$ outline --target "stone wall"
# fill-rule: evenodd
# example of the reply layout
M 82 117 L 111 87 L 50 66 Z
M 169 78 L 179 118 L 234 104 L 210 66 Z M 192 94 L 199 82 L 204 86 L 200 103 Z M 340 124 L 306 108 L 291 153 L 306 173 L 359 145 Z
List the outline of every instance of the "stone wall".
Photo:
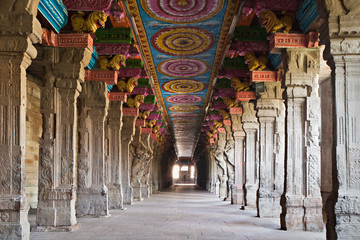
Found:
M 37 208 L 38 194 L 38 176 L 39 154 L 39 146 L 40 140 L 42 133 L 42 117 L 40 111 L 40 86 L 35 82 L 39 81 L 30 75 L 27 82 L 27 97 L 26 120 L 26 138 L 25 161 L 26 177 L 25 182 L 26 190 L 26 194 L 31 208 L 35 209 Z

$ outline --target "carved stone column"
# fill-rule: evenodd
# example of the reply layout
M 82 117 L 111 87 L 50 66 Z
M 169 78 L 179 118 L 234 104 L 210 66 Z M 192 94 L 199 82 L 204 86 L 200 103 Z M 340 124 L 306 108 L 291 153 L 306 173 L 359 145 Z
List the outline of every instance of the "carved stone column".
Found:
M 135 124 L 137 117 L 138 116 L 123 116 L 123 126 L 121 132 L 121 173 L 123 192 L 123 196 L 124 204 L 127 205 L 131 205 L 133 202 L 133 192 L 132 188 L 130 184 L 130 169 L 131 171 L 130 165 L 129 148 L 130 143 L 132 140 L 135 133 Z
M 226 133 L 221 132 L 223 133 L 218 133 L 218 138 L 216 152 L 215 150 L 214 155 L 217 165 L 217 174 L 220 182 L 219 183 L 219 197 L 225 200 L 228 197 L 227 184 L 228 177 L 227 172 L 227 167 L 225 158 L 224 153 L 226 141 Z
M 336 126 L 334 130 L 336 134 L 336 140 L 334 141 L 336 160 L 333 173 L 333 192 L 328 201 L 327 212 L 328 217 L 327 228 L 327 235 L 328 239 L 360 239 L 360 148 L 359 131 L 360 119 L 359 115 L 360 111 L 360 100 L 359 96 L 360 88 L 360 51 L 359 47 L 360 31 L 359 18 L 360 20 L 360 14 L 358 1 L 334 1 L 325 1 L 330 12 L 329 19 L 330 51 L 333 57 L 333 61 L 327 61 L 333 71 L 333 83 L 335 94 L 335 106 L 334 106 Z
M 152 172 L 152 193 L 157 193 L 160 189 L 160 160 L 162 152 L 162 151 L 158 144 L 154 142 L 153 145 L 153 152 L 152 169 L 151 174 Z
M 150 177 L 151 173 L 151 169 L 153 157 L 153 153 L 150 142 L 150 134 L 142 134 L 141 137 L 141 142 L 145 145 L 147 149 L 145 154 L 146 156 L 145 160 L 143 164 L 143 168 L 144 168 L 142 177 L 141 178 L 141 194 L 143 198 L 148 198 L 150 197 L 151 189 L 151 179 Z
M 38 231 L 70 231 L 76 228 L 75 205 L 76 194 L 75 181 L 77 121 L 77 99 L 82 89 L 80 83 L 84 81 L 84 69 L 90 60 L 91 52 L 86 48 L 57 48 L 43 47 L 38 50 L 42 52 L 43 59 L 36 59 L 36 65 L 41 65 L 45 66 L 44 86 L 41 91 L 41 112 L 43 116 L 43 135 L 40 144 L 39 175 L 39 188 L 37 218 Z
M 233 135 L 235 142 L 235 177 L 234 184 L 232 188 L 232 203 L 236 205 L 241 205 L 242 209 L 245 203 L 244 200 L 244 191 L 245 175 L 244 170 L 245 172 L 244 165 L 244 143 L 245 133 L 243 130 L 241 119 L 241 114 L 231 114 L 231 118 L 233 130 Z
M 123 197 L 121 179 L 121 164 L 120 160 L 121 150 L 121 146 L 120 142 L 121 140 L 122 118 L 122 102 L 118 101 L 110 101 L 109 106 L 108 113 L 105 128 L 106 126 L 105 137 L 105 172 L 106 186 L 108 187 L 109 205 L 109 209 L 123 209 Z
M 226 158 L 227 174 L 228 178 L 227 185 L 229 193 L 228 193 L 231 197 L 233 196 L 232 191 L 232 187 L 235 181 L 235 143 L 234 139 L 232 135 L 231 125 L 225 125 L 226 133 L 226 143 L 224 152 L 225 160 Z
M 257 120 L 256 114 L 256 110 L 254 108 L 254 103 L 246 102 L 242 103 L 243 108 L 243 112 L 242 119 L 244 132 L 246 133 L 245 140 L 245 146 L 246 144 L 245 153 L 245 205 L 252 208 L 256 208 L 257 197 L 257 193 L 259 182 L 258 183 L 259 173 L 259 124 Z
M 210 176 L 210 192 L 211 192 L 217 195 L 218 193 L 218 191 L 216 191 L 216 186 L 218 181 L 217 170 L 216 161 L 215 163 L 214 153 L 216 149 L 214 146 L 215 145 L 210 145 L 208 151 L 207 150 L 209 162 L 210 168 L 209 172 Z
M 143 199 L 141 193 L 141 180 L 143 173 L 144 169 L 145 151 L 145 146 L 141 141 L 141 127 L 137 126 L 135 128 L 135 134 L 132 141 L 130 145 L 130 152 L 129 156 L 130 164 L 130 171 L 131 175 L 130 178 L 130 182 L 132 189 L 132 194 L 133 200 L 140 201 L 144 200 Z
M 318 90 L 319 86 L 318 83 L 320 68 L 320 48 L 315 48 L 311 49 L 286 49 L 287 65 L 287 71 L 285 80 L 287 97 L 287 114 L 286 123 L 287 129 L 286 144 L 287 148 L 286 161 L 286 174 L 284 198 L 282 202 L 283 211 L 281 215 L 281 224 L 283 229 L 294 230 L 320 231 L 323 229 L 322 212 L 322 203 L 320 189 L 320 147 L 319 143 L 320 113 L 320 100 Z
M 265 91 L 257 101 L 256 107 L 258 111 L 257 115 L 260 123 L 260 131 L 259 172 L 258 206 L 257 207 L 259 217 L 279 217 L 281 212 L 280 199 L 283 192 L 284 180 L 284 163 L 285 141 L 284 126 L 285 128 L 285 109 L 284 102 L 282 99 L 282 90 L 280 81 L 275 83 L 265 83 Z
M 0 36 L 0 61 L 1 65 L 0 70 L 0 238 L 5 240 L 16 239 L 29 239 L 30 228 L 28 220 L 28 214 L 29 206 L 25 192 L 25 161 L 26 127 L 26 70 L 38 53 L 32 44 L 40 41 L 41 31 L 40 25 L 36 18 L 36 11 L 38 1 L 18 1 L 15 7 L 13 1 L 6 1 L 1 3 L 0 15 L 3 20 L 1 25 Z
M 76 207 L 77 216 L 106 216 L 109 214 L 108 205 L 108 190 L 105 185 L 104 168 L 104 126 L 108 105 L 108 100 L 106 96 L 106 90 L 105 83 L 99 82 L 94 82 L 86 81 L 83 86 L 83 90 L 79 98 L 79 138 L 78 171 L 78 189 Z

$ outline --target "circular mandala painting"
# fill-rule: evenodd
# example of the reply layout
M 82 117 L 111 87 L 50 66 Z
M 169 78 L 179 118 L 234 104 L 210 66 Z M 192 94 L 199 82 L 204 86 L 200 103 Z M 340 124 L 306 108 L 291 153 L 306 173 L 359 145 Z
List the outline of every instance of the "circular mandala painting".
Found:
M 210 65 L 206 62 L 202 60 L 191 58 L 178 58 L 176 59 L 172 59 L 163 61 L 159 63 L 158 67 L 158 71 L 163 74 L 167 76 L 174 77 L 180 77 L 184 78 L 195 77 L 203 74 L 209 71 L 210 69 Z
M 175 95 L 167 97 L 164 99 L 168 102 L 173 103 L 187 104 L 200 102 L 204 99 L 202 97 L 195 95 Z
M 177 56 L 187 56 L 201 54 L 207 51 L 214 46 L 216 40 L 213 34 L 206 30 L 198 27 L 172 27 L 168 28 L 164 28 L 153 35 L 151 39 L 151 43 L 154 48 L 160 52 L 168 55 Z
M 184 24 L 189 23 L 200 22 L 209 19 L 213 17 L 220 12 L 224 5 L 224 0 L 155 0 L 141 0 L 142 7 L 147 14 L 154 19 L 159 20 L 170 23 L 179 24 Z
M 179 79 L 175 80 L 171 80 L 166 82 L 162 84 L 162 89 L 168 92 L 173 93 L 193 93 L 201 91 L 205 89 L 206 85 L 203 83 L 197 80 L 183 79 Z
M 169 107 L 168 110 L 175 112 L 193 112 L 201 109 L 201 107 L 197 105 L 176 105 Z

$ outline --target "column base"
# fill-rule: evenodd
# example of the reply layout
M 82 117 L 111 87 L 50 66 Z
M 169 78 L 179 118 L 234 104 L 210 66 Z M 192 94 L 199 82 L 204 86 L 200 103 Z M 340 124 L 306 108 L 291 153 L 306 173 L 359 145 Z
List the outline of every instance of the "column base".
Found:
M 257 199 L 257 192 L 256 185 L 251 185 L 247 184 L 249 185 L 245 185 L 245 198 L 244 196 L 245 202 L 245 206 L 252 209 L 256 209 Z
M 30 224 L 28 220 L 28 216 L 29 206 L 26 197 L 23 198 L 13 199 L 6 198 L 8 199 L 0 199 L 0 206 L 1 204 L 0 213 L 0 238 L 3 240 L 11 240 L 16 239 L 29 240 L 30 236 Z
M 148 185 L 142 185 L 141 190 L 141 194 L 143 198 L 149 198 L 150 196 L 150 186 Z
M 114 186 L 110 187 L 108 191 L 109 205 L 109 209 L 122 209 L 123 207 L 123 197 L 121 185 L 119 186 Z
M 220 186 L 219 189 L 219 197 L 222 199 L 226 199 L 227 197 L 227 187 L 225 186 Z
M 140 184 L 133 185 L 132 183 L 132 195 L 133 201 L 143 201 L 142 193 L 141 189 L 142 191 L 142 185 Z
M 31 229 L 32 232 L 71 232 L 80 228 L 80 224 L 78 223 L 72 226 L 38 226 Z
M 0 238 L 3 240 L 11 240 L 16 239 L 29 240 L 30 234 L 30 226 L 29 222 L 25 222 L 28 220 L 18 223 L 9 222 L 3 223 L 5 222 L 0 223 Z
M 78 190 L 77 196 L 76 209 L 76 213 L 77 217 L 105 217 L 109 215 L 108 204 L 108 194 L 107 189 L 91 188 L 87 189 L 82 189 Z
M 73 190 L 69 189 L 55 189 L 51 190 L 46 190 L 40 193 L 36 216 L 36 224 L 38 227 L 49 228 L 56 228 L 60 227 L 62 228 L 71 227 L 77 224 L 75 213 L 75 198 Z
M 216 182 L 218 183 L 215 183 L 215 190 L 214 188 L 215 192 L 214 190 L 215 195 L 219 195 L 220 191 L 220 183 Z
M 336 221 L 335 230 L 337 235 L 337 239 L 352 239 L 350 240 L 360 239 L 360 196 L 359 191 L 354 191 L 355 194 L 359 194 L 356 196 L 352 195 L 342 196 L 338 195 L 337 201 L 335 205 L 335 211 Z
M 276 218 L 280 217 L 281 211 L 280 201 L 280 197 L 264 197 L 259 196 L 258 199 L 258 209 L 257 207 L 259 217 L 272 217 Z
M 233 185 L 232 186 L 232 192 L 231 199 L 231 203 L 235 205 L 241 205 L 243 210 L 244 208 L 244 192 L 241 186 Z
M 134 200 L 133 197 L 133 188 L 130 186 L 126 187 L 124 187 L 123 190 L 123 201 L 124 205 L 132 205 Z

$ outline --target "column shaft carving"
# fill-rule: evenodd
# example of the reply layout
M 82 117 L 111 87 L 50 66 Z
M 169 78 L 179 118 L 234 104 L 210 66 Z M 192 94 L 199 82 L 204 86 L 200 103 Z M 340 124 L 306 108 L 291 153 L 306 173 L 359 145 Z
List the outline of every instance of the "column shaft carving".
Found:
M 219 197 L 225 200 L 228 196 L 227 182 L 228 178 L 227 171 L 227 166 L 225 158 L 224 153 L 226 142 L 226 133 L 218 133 L 218 138 L 216 151 L 214 153 L 215 160 L 217 164 L 217 174 L 220 182 L 219 185 Z
M 245 205 L 252 208 L 256 208 L 257 196 L 257 192 L 259 183 L 258 178 L 259 180 L 259 124 L 257 120 L 256 113 L 254 107 L 254 103 L 244 102 L 242 103 L 243 109 L 242 121 L 243 123 L 243 128 L 246 135 L 245 138 L 245 146 L 246 144 L 245 153 L 245 188 L 246 192 L 245 199 Z
M 131 205 L 133 202 L 133 192 L 132 188 L 130 184 L 131 168 L 130 162 L 131 160 L 129 154 L 130 156 L 130 143 L 132 140 L 135 133 L 135 122 L 137 118 L 137 116 L 123 116 L 123 126 L 121 132 L 121 173 L 123 192 L 123 200 L 125 205 Z
M 228 190 L 228 194 L 231 198 L 232 200 L 232 187 L 234 183 L 235 179 L 235 143 L 234 139 L 232 135 L 231 125 L 227 125 L 225 126 L 226 132 L 226 143 L 224 152 L 224 156 L 226 161 L 227 173 L 228 180 L 227 183 Z
M 160 163 L 162 151 L 158 144 L 156 143 L 154 143 L 153 152 L 152 169 L 151 174 L 152 172 L 152 193 L 157 193 L 160 189 Z
M 217 170 L 217 166 L 214 155 L 215 149 L 217 148 L 213 145 L 212 144 L 208 150 L 208 155 L 210 167 L 210 192 L 215 193 L 213 194 L 218 195 L 219 193 L 219 183 L 220 179 L 218 177 Z
M 245 204 L 244 196 L 245 196 L 244 192 L 245 176 L 244 153 L 244 145 L 245 133 L 243 130 L 241 119 L 241 114 L 232 114 L 231 117 L 233 131 L 233 135 L 235 142 L 235 160 L 234 158 L 235 169 L 234 184 L 232 188 L 232 203 L 237 205 L 241 205 L 241 208 L 244 208 Z
M 360 28 L 359 22 L 360 16 L 358 1 L 344 1 L 326 0 L 326 5 L 329 12 L 329 23 L 330 51 L 333 57 L 333 77 L 335 96 L 335 122 L 336 140 L 334 141 L 335 151 L 335 165 L 336 169 L 333 172 L 333 191 L 327 202 L 327 214 L 328 218 L 327 227 L 327 235 L 328 239 L 360 239 L 360 166 L 360 154 L 359 125 L 360 99 L 359 97 L 360 85 L 359 79 L 360 75 L 360 52 L 359 48 Z
M 260 143 L 259 160 L 259 180 L 258 203 L 257 209 L 259 217 L 279 217 L 281 212 L 280 199 L 282 192 L 283 194 L 284 173 L 285 134 L 284 132 L 285 124 L 285 107 L 282 98 L 281 82 L 275 83 L 265 83 L 265 91 L 257 101 L 256 107 L 258 111 L 257 115 L 260 123 L 259 136 Z
M 76 193 L 74 185 L 75 183 L 76 138 L 77 122 L 77 100 L 81 89 L 80 82 L 84 81 L 82 73 L 84 68 L 90 60 L 91 52 L 87 49 L 38 47 L 38 51 L 41 52 L 41 56 L 34 61 L 34 66 L 38 67 L 42 66 L 45 70 L 45 75 L 43 76 L 44 86 L 41 91 L 41 111 L 43 118 L 43 134 L 40 144 L 39 167 L 39 188 L 37 218 L 38 231 L 70 231 L 76 227 L 75 206 Z M 67 59 L 69 55 L 75 58 Z
M 121 162 L 120 158 L 121 152 L 121 145 L 120 143 L 121 139 L 122 117 L 122 102 L 114 101 L 110 101 L 109 106 L 108 113 L 106 123 L 105 140 L 105 172 L 106 186 L 108 187 L 109 205 L 109 209 L 123 209 L 123 197 L 121 179 Z
M 78 166 L 78 180 L 77 184 L 78 188 L 76 207 L 76 212 L 78 216 L 106 216 L 109 214 L 108 205 L 108 190 L 105 184 L 104 169 L 104 129 L 105 119 L 107 114 L 108 102 L 106 95 L 106 90 L 105 83 L 99 82 L 92 82 L 86 81 L 83 86 L 83 90 L 79 98 L 79 143 Z
M 130 183 L 132 188 L 132 192 L 133 200 L 137 201 L 141 201 L 143 200 L 142 196 L 141 185 L 141 179 L 143 175 L 144 169 L 144 165 L 145 157 L 144 155 L 146 147 L 142 141 L 141 140 L 141 127 L 136 126 L 138 127 L 135 127 L 135 134 L 131 143 L 130 144 L 129 156 L 130 164 Z
M 285 80 L 287 97 L 287 129 L 286 144 L 287 148 L 286 161 L 286 173 L 284 198 L 282 202 L 283 211 L 281 215 L 281 224 L 283 229 L 294 230 L 320 231 L 323 229 L 322 212 L 322 203 L 320 189 L 320 163 L 321 159 L 320 154 L 319 136 L 320 120 L 320 100 L 318 92 L 318 83 L 320 68 L 320 48 L 312 49 L 287 49 L 286 54 L 288 67 Z
M 149 198 L 151 193 L 151 177 L 150 179 L 151 174 L 152 168 L 151 169 L 153 158 L 153 153 L 150 141 L 150 134 L 142 134 L 141 137 L 141 142 L 146 146 L 146 150 L 143 155 L 145 155 L 144 160 L 144 169 L 143 174 L 141 178 L 141 187 L 142 197 L 145 198 Z

